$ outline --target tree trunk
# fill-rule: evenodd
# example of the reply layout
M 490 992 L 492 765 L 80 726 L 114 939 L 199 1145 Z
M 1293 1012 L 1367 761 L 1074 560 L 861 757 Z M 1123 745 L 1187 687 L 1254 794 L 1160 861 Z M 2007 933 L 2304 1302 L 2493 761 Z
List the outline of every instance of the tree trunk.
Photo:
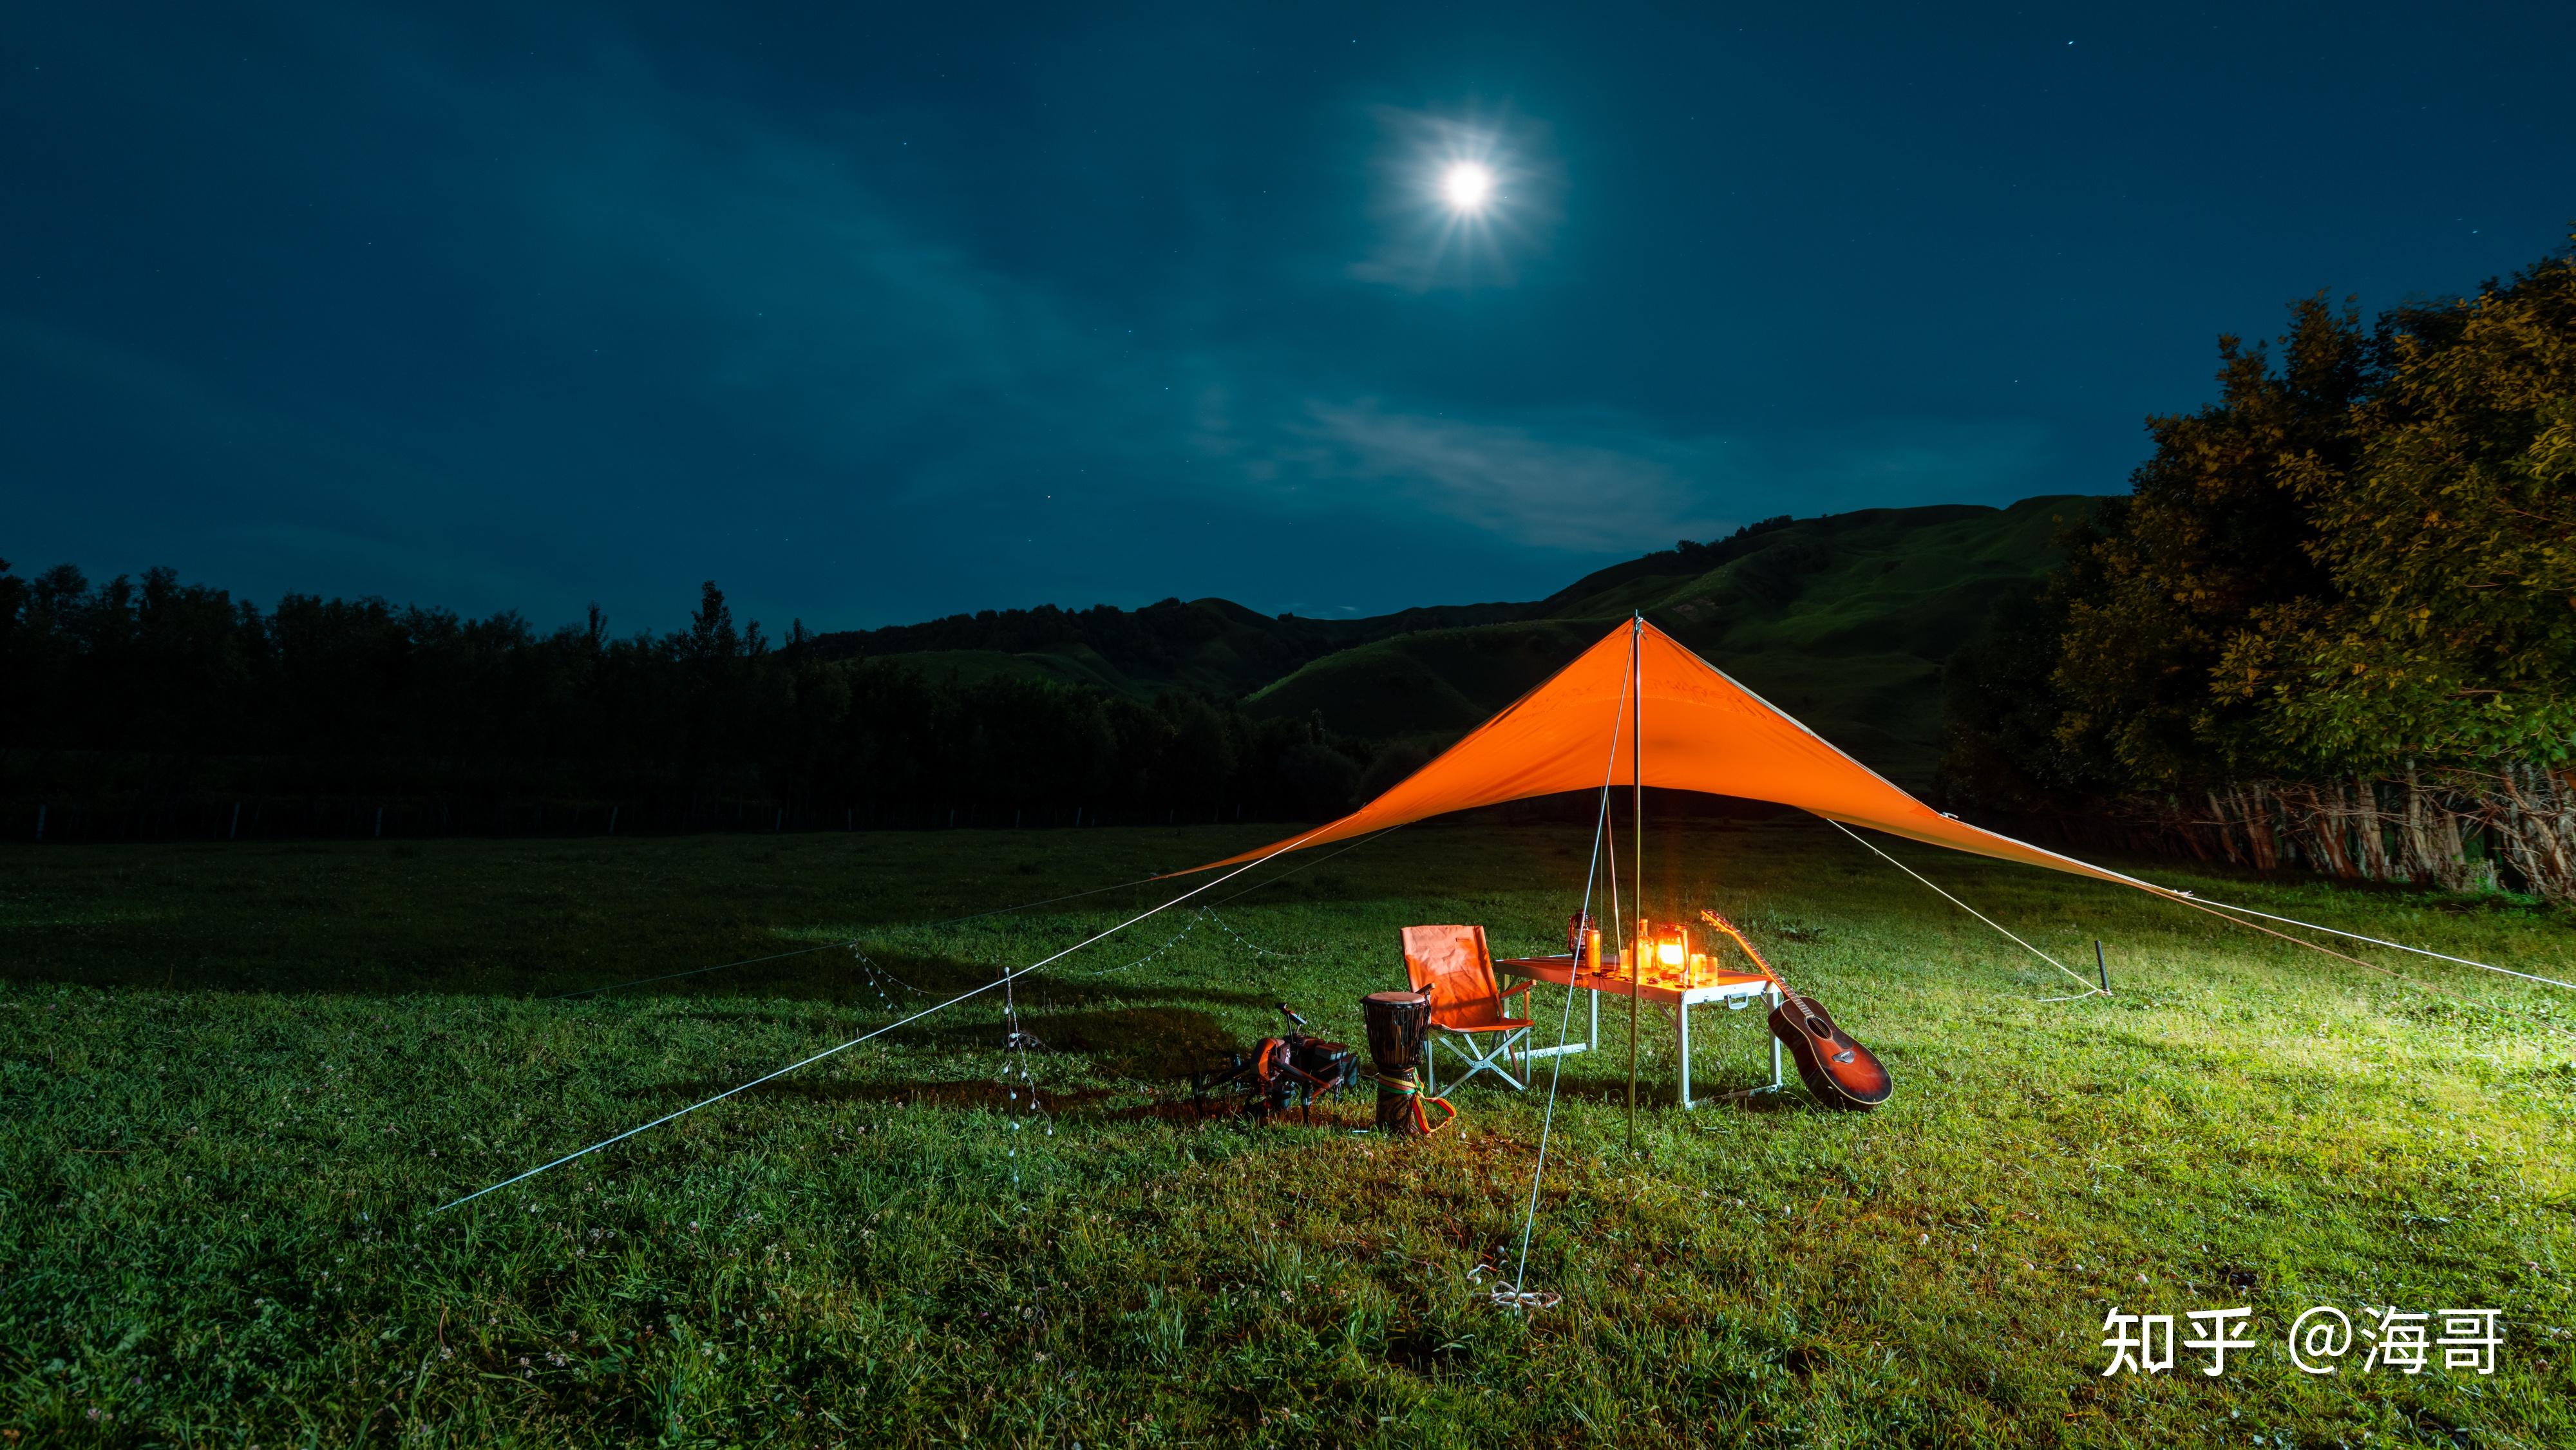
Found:
M 2211 821 L 2226 859 L 2231 864 L 2242 864 L 2243 858 L 2237 845 L 2235 828 L 2214 787 L 2206 792 L 2211 814 Z
M 2415 761 L 2406 762 L 2400 823 L 2400 870 L 2410 879 L 2456 893 L 2467 889 L 2469 875 L 2455 814 L 2422 783 Z
M 2468 859 L 2461 827 L 2461 816 L 2444 797 L 2434 797 L 2430 804 L 2435 823 L 2434 839 L 2440 860 L 2446 864 L 2445 886 L 2448 890 L 2464 893 L 2475 889 L 2474 873 Z M 2492 863 L 2486 866 L 2485 889 L 2493 890 Z
M 2103 816 L 2068 819 L 2061 824 L 2069 844 L 2122 846 L 2142 853 L 2252 865 L 2257 870 L 2299 869 L 2333 877 L 2412 881 L 2454 892 L 2494 889 L 2497 865 L 2507 863 L 2529 890 L 2551 902 L 2576 903 L 2576 773 L 2517 761 L 2492 774 L 2445 767 L 2426 774 L 2411 760 L 2384 782 L 2358 776 L 2338 781 L 2258 781 L 2204 789 L 2209 815 L 2185 809 L 2177 796 L 2131 797 Z M 2465 831 L 2486 830 L 2485 856 L 2472 862 Z M 2396 794 L 2382 801 L 2381 784 Z
M 2182 847 L 2194 860 L 2205 862 L 2211 859 L 2207 844 L 2207 830 L 2182 807 L 2178 798 L 2167 798 L 2162 808 L 2161 815 L 2171 836 L 2178 837 Z
M 2315 867 L 2335 877 L 2349 879 L 2356 873 L 2345 843 L 2345 823 L 2337 789 L 2304 783 L 2283 786 L 2279 792 L 2295 833 Z
M 2249 853 L 2256 868 L 2267 872 L 2277 870 L 2280 865 L 2278 843 L 2274 832 L 2271 796 L 2263 784 L 2257 782 L 2237 792 L 2240 813 L 2246 830 Z
M 2367 777 L 2356 777 L 2350 784 L 2350 818 L 2358 868 L 2366 878 L 2392 881 L 2396 876 L 2387 848 L 2383 815 L 2377 798 L 2376 783 Z
M 2551 772 L 2518 763 L 2506 766 L 2502 775 L 2502 821 L 2490 820 L 2516 869 L 2521 872 L 2535 893 L 2552 902 L 2576 902 L 2576 792 L 2570 792 Z

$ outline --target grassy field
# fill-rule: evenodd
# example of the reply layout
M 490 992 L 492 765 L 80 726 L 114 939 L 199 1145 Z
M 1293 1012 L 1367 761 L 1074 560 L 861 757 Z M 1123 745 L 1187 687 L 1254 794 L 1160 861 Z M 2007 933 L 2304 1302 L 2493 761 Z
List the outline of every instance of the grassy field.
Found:
M 1252 830 L 0 849 L 0 1437 L 7 1445 L 754 1444 L 2482 1445 L 2576 1445 L 2576 997 L 2466 969 L 2381 955 L 2404 982 L 2100 886 L 1892 846 L 1991 915 L 2069 960 L 2107 942 L 2116 996 L 2047 1003 L 2074 985 L 1818 825 L 1703 822 L 1657 834 L 1649 903 L 1734 911 L 1893 1068 L 1897 1097 L 1866 1118 L 1818 1112 L 1799 1091 L 1752 1106 L 1669 1107 L 1669 1037 L 1650 1025 L 1638 1157 L 1623 1152 L 1621 1014 L 1603 1014 L 1610 1052 L 1567 1061 L 1528 1275 L 1562 1304 L 1515 1314 L 1484 1297 L 1528 1195 L 1543 1098 L 1469 1088 L 1456 1127 L 1418 1144 L 1353 1135 L 1364 1101 L 1315 1126 L 1197 1125 L 1176 1108 L 1175 1077 L 1204 1052 L 1264 1035 L 1282 998 L 1356 1042 L 1358 995 L 1400 983 L 1393 933 L 1411 921 L 1484 921 L 1503 948 L 1541 949 L 1570 909 L 1586 842 L 1564 827 L 1420 826 L 1277 880 L 1267 867 L 1024 981 L 1017 1006 L 1047 1051 L 1008 1056 L 995 993 L 452 1213 L 439 1203 L 813 1052 L 1080 939 L 1154 897 L 1131 889 L 945 926 L 937 919 L 1136 877 L 1248 845 Z M 2216 894 L 2559 976 L 2576 956 L 2572 923 L 2524 906 L 2298 884 L 2179 880 Z M 2360 1340 L 2332 1378 L 2299 1374 L 2282 1352 L 2292 1319 L 2317 1305 L 2500 1309 L 2507 1337 L 2495 1375 L 2362 1373 Z M 2255 1341 L 2221 1376 L 2100 1377 L 2104 1313 L 2252 1306 Z M 1758 1016 L 1704 1013 L 1698 1079 L 1742 1085 L 1768 1066 Z M 862 944 L 569 1000 L 553 994 L 855 937 Z M 1540 989 L 1547 1039 L 1563 998 Z

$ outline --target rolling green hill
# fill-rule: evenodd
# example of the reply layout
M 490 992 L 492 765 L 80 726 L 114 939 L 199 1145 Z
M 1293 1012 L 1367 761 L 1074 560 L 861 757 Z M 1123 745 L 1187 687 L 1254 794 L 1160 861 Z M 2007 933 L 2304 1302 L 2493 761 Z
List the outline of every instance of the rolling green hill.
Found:
M 2050 543 L 2059 521 L 2090 505 L 2088 499 L 2062 496 L 2027 500 L 2005 509 L 1957 506 L 1872 511 L 1784 523 L 1714 546 L 1656 554 L 1588 576 L 1512 622 L 1404 633 L 1325 656 L 1255 693 L 1246 704 L 1256 714 L 1320 712 L 1329 727 L 1366 738 L 1415 737 L 1427 744 L 1446 743 L 1537 683 L 1635 609 L 1739 680 L 1901 784 L 1927 784 L 1939 751 L 1941 662 L 1979 631 L 1996 602 L 2010 591 L 2029 589 L 2056 558 Z
M 1941 662 L 1978 633 L 1999 598 L 2031 587 L 2056 558 L 2051 541 L 2059 522 L 2090 508 L 2091 499 L 2054 495 L 2004 507 L 1949 505 L 1764 521 L 1725 540 L 1657 553 L 1593 573 L 1543 601 L 1423 608 L 1353 621 L 1265 616 L 1222 599 L 1170 600 L 1141 609 L 991 611 L 911 626 L 823 636 L 817 643 L 839 657 L 890 657 L 967 680 L 1023 676 L 1145 697 L 1175 687 L 1241 698 L 1255 716 L 1319 716 L 1337 734 L 1426 750 L 1444 745 L 1549 675 L 1635 609 L 1745 684 L 1903 785 L 1927 785 L 1939 750 Z
M 1338 650 L 1413 631 L 1515 620 L 1537 606 L 1511 603 L 1416 608 L 1362 619 L 1336 620 L 1263 615 L 1220 597 L 1184 602 L 1174 598 L 1130 612 L 1105 605 L 1078 611 L 1048 607 L 953 616 L 928 623 L 819 635 L 813 644 L 826 658 L 895 658 L 969 681 L 1008 676 L 1090 685 L 1142 699 L 1176 687 L 1228 698 L 1247 694 Z

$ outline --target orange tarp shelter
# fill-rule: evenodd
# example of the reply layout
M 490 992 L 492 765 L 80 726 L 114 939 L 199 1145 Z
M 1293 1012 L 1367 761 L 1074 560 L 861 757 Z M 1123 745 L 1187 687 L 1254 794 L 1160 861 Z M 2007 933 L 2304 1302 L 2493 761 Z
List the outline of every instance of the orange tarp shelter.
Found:
M 1924 843 L 2157 891 L 2143 882 L 1945 816 L 1875 773 L 1640 618 L 1621 626 L 1415 774 L 1352 813 L 1319 829 L 1197 868 L 1204 870 L 1360 836 L 1437 815 L 1538 796 L 1635 784 L 1632 721 L 1641 732 L 1644 785 L 1778 803 Z M 1643 699 L 1628 697 L 1633 655 Z

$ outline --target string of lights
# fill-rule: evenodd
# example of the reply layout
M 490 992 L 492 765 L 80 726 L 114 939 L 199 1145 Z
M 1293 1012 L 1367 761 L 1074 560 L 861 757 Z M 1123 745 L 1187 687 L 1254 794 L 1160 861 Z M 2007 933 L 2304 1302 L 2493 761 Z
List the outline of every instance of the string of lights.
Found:
M 1135 967 L 1144 965 L 1164 955 L 1190 935 L 1199 922 L 1195 917 L 1181 932 L 1144 956 L 1119 966 L 1085 974 L 1090 977 L 1098 978 L 1123 973 Z

